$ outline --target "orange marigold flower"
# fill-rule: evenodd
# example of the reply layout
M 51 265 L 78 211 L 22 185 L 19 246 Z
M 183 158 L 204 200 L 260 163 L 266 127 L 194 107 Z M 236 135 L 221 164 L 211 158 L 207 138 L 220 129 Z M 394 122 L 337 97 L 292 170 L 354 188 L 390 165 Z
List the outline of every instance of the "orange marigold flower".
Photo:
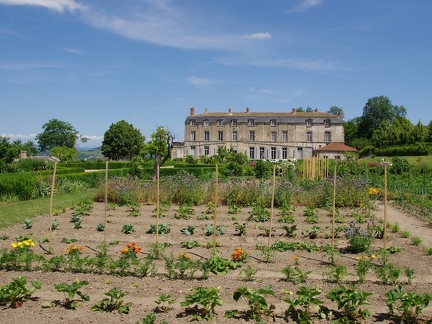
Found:
M 132 245 L 128 243 L 129 244 L 126 244 L 127 249 L 128 248 L 131 248 L 132 246 Z
M 125 254 L 129 252 L 129 249 L 127 248 L 123 248 L 121 251 L 121 253 Z
M 84 246 L 80 246 L 79 249 L 79 251 L 83 251 L 84 250 Z
M 135 244 L 137 243 L 133 242 L 130 244 L 134 247 L 137 245 Z

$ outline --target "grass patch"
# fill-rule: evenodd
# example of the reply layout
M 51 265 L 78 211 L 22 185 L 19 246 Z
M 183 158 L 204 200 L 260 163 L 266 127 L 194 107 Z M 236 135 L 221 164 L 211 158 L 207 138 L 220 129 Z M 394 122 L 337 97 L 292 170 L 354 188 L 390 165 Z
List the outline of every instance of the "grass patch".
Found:
M 0 218 L 0 228 L 7 227 L 19 223 L 23 223 L 25 219 L 30 219 L 39 216 L 49 215 L 50 197 L 46 197 L 33 200 L 10 202 L 0 202 L 0 207 L 2 211 Z M 53 210 L 57 209 L 61 209 L 65 207 L 72 207 L 75 203 L 84 199 L 93 198 L 95 194 L 95 188 L 70 194 L 56 194 L 53 198 Z

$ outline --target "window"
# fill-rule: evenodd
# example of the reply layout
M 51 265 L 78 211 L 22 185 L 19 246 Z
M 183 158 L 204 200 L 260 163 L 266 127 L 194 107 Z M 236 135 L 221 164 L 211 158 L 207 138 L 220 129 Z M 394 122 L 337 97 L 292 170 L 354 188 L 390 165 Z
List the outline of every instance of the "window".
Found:
M 190 122 L 190 126 L 196 126 L 196 120 L 194 119 L 193 118 Z
M 233 131 L 232 134 L 232 141 L 238 141 L 238 132 L 237 131 Z
M 252 160 L 256 159 L 255 158 L 255 148 L 253 147 L 249 147 L 249 158 Z
M 312 133 L 311 131 L 307 131 L 306 136 L 306 141 L 308 142 L 312 142 Z
M 223 141 L 223 131 L 218 131 L 218 141 Z
M 265 148 L 264 147 L 260 147 L 260 159 L 264 159 L 265 157 Z
M 327 128 L 331 127 L 331 123 L 330 119 L 327 119 L 323 122 L 325 122 L 325 127 Z
M 204 146 L 204 155 L 207 156 L 208 156 L 210 152 L 209 147 L 210 146 Z
M 204 125 L 205 127 L 209 127 L 209 120 L 204 120 Z
M 271 134 L 271 140 L 272 142 L 276 142 L 277 138 L 277 133 L 276 131 L 272 131 Z
M 238 148 L 235 146 L 231 148 L 234 153 L 238 153 Z
M 324 134 L 324 141 L 327 143 L 331 142 L 331 133 L 328 131 L 327 130 Z
M 190 138 L 191 141 L 196 141 L 196 131 L 191 131 Z
M 250 119 L 249 122 L 249 126 L 255 126 L 255 120 L 254 119 Z
M 312 119 L 307 119 L 306 122 L 306 126 L 308 127 L 312 127 Z
M 282 159 L 288 159 L 288 151 L 286 147 L 282 148 Z
M 288 131 L 282 131 L 282 142 L 288 142 Z
M 217 125 L 219 126 L 223 126 L 223 121 L 224 120 L 220 119 L 217 121 Z
M 232 126 L 238 126 L 238 121 L 239 120 L 236 119 L 232 120 Z
M 270 126 L 277 126 L 276 121 L 275 119 L 271 119 L 270 122 Z
M 210 132 L 208 131 L 204 131 L 204 141 L 209 141 L 210 139 Z
M 276 155 L 276 147 L 271 147 L 271 159 L 273 159 L 273 160 L 277 158 Z
M 249 131 L 249 141 L 253 142 L 254 140 L 255 142 L 255 131 Z

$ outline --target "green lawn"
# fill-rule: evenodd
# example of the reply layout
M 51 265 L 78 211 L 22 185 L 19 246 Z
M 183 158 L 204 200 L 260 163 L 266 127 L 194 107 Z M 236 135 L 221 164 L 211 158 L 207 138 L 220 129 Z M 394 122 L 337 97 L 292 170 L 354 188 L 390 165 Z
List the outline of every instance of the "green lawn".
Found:
M 22 223 L 27 218 L 31 218 L 39 216 L 49 215 L 50 197 L 45 197 L 38 199 L 25 201 L 9 202 L 0 202 L 0 228 L 7 227 L 18 223 Z M 62 194 L 54 195 L 53 202 L 53 210 L 71 207 L 76 203 L 88 198 L 90 199 L 94 198 L 95 190 L 93 189 L 88 190 L 71 194 Z
M 410 164 L 414 166 L 420 166 L 427 165 L 432 167 L 432 155 L 427 155 L 429 156 L 406 156 L 400 157 L 407 159 Z M 379 162 L 383 157 L 388 162 L 392 162 L 392 157 L 387 157 L 383 156 L 382 158 L 381 156 L 379 157 L 369 158 L 371 157 L 362 158 L 361 161 L 374 162 Z

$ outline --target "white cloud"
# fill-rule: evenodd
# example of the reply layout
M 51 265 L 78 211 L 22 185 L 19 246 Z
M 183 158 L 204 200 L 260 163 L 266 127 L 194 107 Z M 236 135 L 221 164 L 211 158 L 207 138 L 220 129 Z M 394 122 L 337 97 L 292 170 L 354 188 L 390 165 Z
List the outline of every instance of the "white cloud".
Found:
M 51 10 L 56 11 L 62 14 L 66 11 L 74 12 L 76 10 L 86 10 L 86 6 L 79 3 L 74 0 L 0 0 L 0 4 L 9 5 L 19 5 L 38 6 L 47 8 Z
M 260 33 L 256 33 L 245 35 L 241 38 L 243 39 L 270 39 L 271 37 L 270 33 L 266 32 L 258 32 Z
M 210 85 L 222 82 L 219 80 L 203 78 L 200 78 L 195 76 L 191 76 L 187 78 L 186 77 L 186 82 L 190 84 L 198 86 L 203 85 Z
M 308 10 L 313 7 L 317 6 L 321 4 L 323 0 L 300 0 L 298 5 L 291 9 L 286 11 L 288 13 L 299 12 L 303 12 Z
M 75 54 L 83 54 L 84 52 L 80 50 L 71 48 L 64 48 L 63 50 L 68 53 Z

